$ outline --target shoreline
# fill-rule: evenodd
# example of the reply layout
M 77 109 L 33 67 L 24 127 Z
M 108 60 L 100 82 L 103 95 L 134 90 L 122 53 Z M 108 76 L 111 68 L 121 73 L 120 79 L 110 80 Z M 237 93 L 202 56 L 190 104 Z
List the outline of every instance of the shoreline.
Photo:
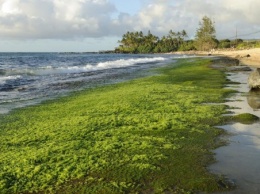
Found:
M 225 130 L 229 135 L 222 138 L 228 142 L 228 145 L 217 148 L 214 152 L 217 162 L 211 165 L 209 168 L 214 174 L 221 174 L 225 176 L 237 187 L 228 194 L 259 193 L 260 187 L 258 183 L 259 177 L 259 173 L 258 162 L 260 158 L 260 150 L 258 149 L 260 145 L 260 135 L 259 131 L 260 123 L 256 122 L 249 124 L 236 122 L 232 123 L 229 123 L 219 127 Z M 238 92 L 228 98 L 228 101 L 224 103 L 229 107 L 232 115 L 236 115 L 244 113 L 252 114 L 260 117 L 260 110 L 258 106 L 260 92 L 250 92 L 247 86 L 247 78 L 251 72 L 245 71 L 240 72 L 233 72 L 228 74 L 227 78 L 235 83 L 240 83 L 239 86 L 236 84 L 231 84 L 228 86 Z M 224 194 L 223 192 L 218 194 Z
M 230 50 L 215 50 L 210 52 L 204 51 L 188 51 L 174 52 L 174 54 L 184 54 L 193 55 L 191 54 L 198 55 L 202 55 L 209 56 L 207 55 L 216 56 L 224 56 L 237 59 L 239 60 L 241 64 L 253 67 L 260 68 L 260 48 L 252 48 L 254 49 L 234 50 L 236 49 Z

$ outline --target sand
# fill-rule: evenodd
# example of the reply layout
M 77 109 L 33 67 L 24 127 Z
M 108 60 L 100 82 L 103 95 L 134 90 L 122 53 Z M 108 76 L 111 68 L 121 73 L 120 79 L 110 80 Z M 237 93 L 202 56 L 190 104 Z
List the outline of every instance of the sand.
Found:
M 239 59 L 241 64 L 244 65 L 246 65 L 258 68 L 259 67 L 260 69 L 260 48 L 253 48 L 255 49 L 250 49 L 238 50 L 234 49 L 224 50 L 215 50 L 211 52 L 195 51 L 176 52 L 173 53 L 178 54 L 188 54 L 203 55 L 207 55 L 211 54 L 213 56 L 226 56 Z
M 214 51 L 210 54 L 215 55 L 221 55 L 228 56 L 230 57 L 239 59 L 242 64 L 245 65 L 256 67 L 260 67 L 260 48 L 254 48 L 254 49 L 236 50 L 220 50 Z

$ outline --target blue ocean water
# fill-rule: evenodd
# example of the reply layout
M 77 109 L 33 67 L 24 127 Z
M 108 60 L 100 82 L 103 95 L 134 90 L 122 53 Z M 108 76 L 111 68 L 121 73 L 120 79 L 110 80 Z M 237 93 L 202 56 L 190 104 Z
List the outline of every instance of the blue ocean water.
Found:
M 41 102 L 45 100 L 68 94 L 70 92 L 84 89 L 85 88 L 94 87 L 101 84 L 109 84 L 135 78 L 136 77 L 141 76 L 148 72 L 148 69 L 161 66 L 167 63 L 174 58 L 182 56 L 174 55 L 135 55 L 125 54 L 71 53 L 0 53 L 0 113 L 6 113 L 15 108 L 23 107 Z

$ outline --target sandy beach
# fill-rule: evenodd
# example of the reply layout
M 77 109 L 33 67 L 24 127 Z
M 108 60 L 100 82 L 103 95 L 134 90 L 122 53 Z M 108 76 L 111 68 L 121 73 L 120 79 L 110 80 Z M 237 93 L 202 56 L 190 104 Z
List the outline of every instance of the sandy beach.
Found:
M 230 57 L 239 59 L 242 64 L 250 66 L 259 67 L 260 67 L 260 48 L 254 48 L 254 49 L 236 50 L 219 50 L 212 52 L 212 55 L 221 55 L 228 56 Z
M 176 54 L 188 54 L 203 55 L 207 55 L 211 54 L 213 56 L 227 56 L 232 58 L 236 58 L 240 60 L 240 62 L 242 65 L 246 65 L 254 67 L 259 67 L 260 69 L 260 48 L 256 48 L 252 49 L 236 50 L 235 49 L 231 50 L 215 50 L 210 52 L 206 51 L 197 51 L 173 52 Z

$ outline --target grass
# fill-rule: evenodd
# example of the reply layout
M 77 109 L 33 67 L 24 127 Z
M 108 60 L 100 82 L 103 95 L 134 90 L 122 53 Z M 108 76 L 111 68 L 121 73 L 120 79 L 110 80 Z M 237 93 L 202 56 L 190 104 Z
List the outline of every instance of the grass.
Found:
M 208 172 L 206 167 L 215 160 L 211 150 L 219 146 L 216 140 L 223 131 L 212 126 L 222 123 L 222 114 L 226 112 L 226 107 L 214 103 L 223 102 L 225 95 L 230 91 L 222 88 L 226 81 L 224 73 L 209 67 L 211 61 L 207 60 L 191 59 L 193 60 L 181 60 L 164 68 L 156 70 L 158 75 L 76 93 L 57 100 L 47 101 L 39 105 L 16 110 L 7 115 L 0 116 L 0 193 L 102 193 L 106 194 L 127 193 L 162 193 L 166 191 L 173 193 L 195 193 L 199 191 L 208 192 L 226 190 L 220 182 L 220 178 Z

